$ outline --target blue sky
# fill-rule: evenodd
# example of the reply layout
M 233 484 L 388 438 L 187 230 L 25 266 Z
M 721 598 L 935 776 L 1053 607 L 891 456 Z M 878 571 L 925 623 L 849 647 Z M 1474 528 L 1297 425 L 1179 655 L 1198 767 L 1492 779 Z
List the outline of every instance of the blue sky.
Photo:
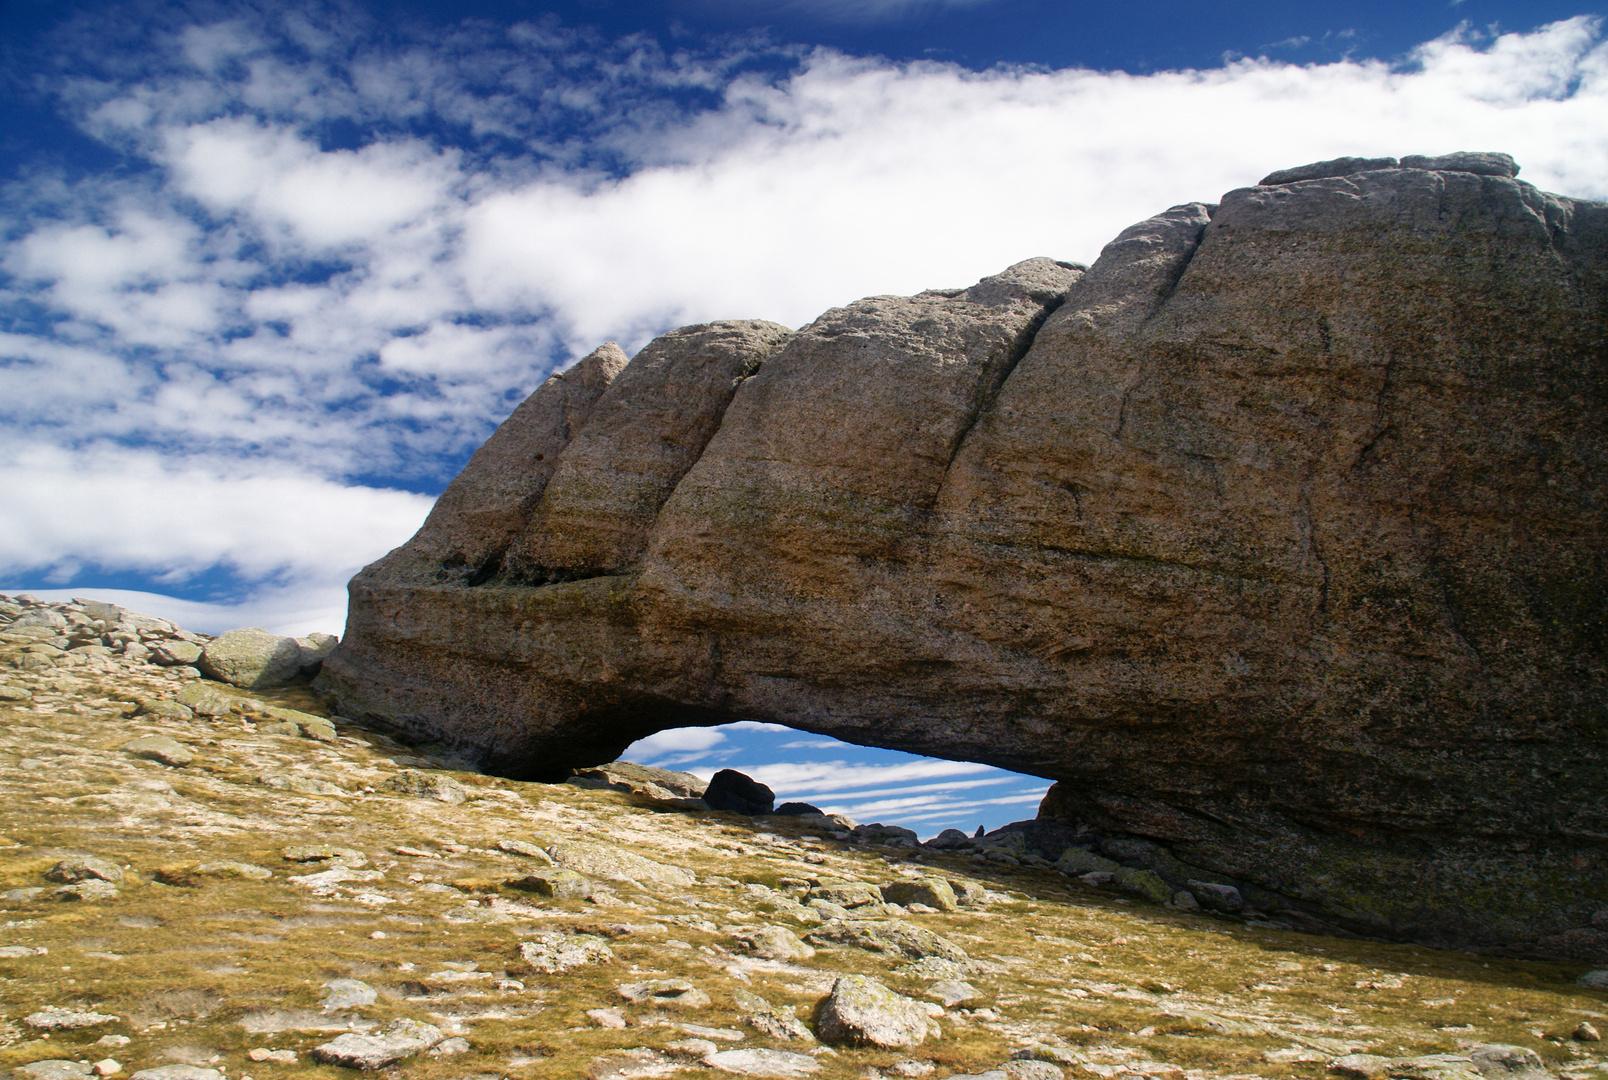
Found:
M 1608 59 L 1599 7 L 1547 2 L 1124 4 L 1005 0 L 712 0 L 465 3 L 0 2 L 0 590 L 104 595 L 208 631 L 252 623 L 287 632 L 340 629 L 349 575 L 412 534 L 438 492 L 497 423 L 547 374 L 609 339 L 633 351 L 665 328 L 718 317 L 770 318 L 793 326 L 860 296 L 966 284 L 1031 255 L 1089 262 L 1118 230 L 1176 202 L 1213 198 L 1278 168 L 1334 156 L 1507 150 L 1537 186 L 1577 197 L 1608 198 Z M 764 766 L 753 732 L 707 749 Z

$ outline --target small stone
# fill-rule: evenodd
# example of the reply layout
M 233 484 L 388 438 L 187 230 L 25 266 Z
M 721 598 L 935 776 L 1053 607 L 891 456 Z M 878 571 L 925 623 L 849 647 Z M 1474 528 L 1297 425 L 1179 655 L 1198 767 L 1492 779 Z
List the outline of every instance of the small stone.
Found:
M 139 702 L 135 715 L 158 717 L 177 720 L 189 720 L 195 715 L 189 707 L 169 699 L 151 698 Z
M 1577 985 L 1589 988 L 1608 988 L 1608 969 L 1589 971 L 1575 979 Z
M 312 1054 L 315 1059 L 324 1064 L 372 1070 L 381 1068 L 434 1046 L 445 1039 L 444 1033 L 434 1026 L 406 1018 L 393 1021 L 377 1035 L 347 1033 L 314 1048 Z
M 20 687 L 0 684 L 0 702 L 24 702 L 31 701 L 33 696 L 31 692 Z
M 751 815 L 762 815 L 771 813 L 775 804 L 773 789 L 736 770 L 722 769 L 715 773 L 702 796 L 705 803 L 713 810 L 722 810 Z
M 763 959 L 782 960 L 809 959 L 815 955 L 815 950 L 806 944 L 791 931 L 783 927 L 767 926 L 758 930 L 739 932 L 733 936 L 740 948 Z
M 327 781 L 315 777 L 296 774 L 266 774 L 257 778 L 264 786 L 310 796 L 334 796 L 341 797 L 347 794 L 345 790 Z
M 253 864 L 233 861 L 212 861 L 198 864 L 195 868 L 195 873 L 202 876 L 215 878 L 253 880 L 267 880 L 273 878 L 273 870 Z
M 666 1051 L 673 1057 L 691 1061 L 698 1061 L 719 1050 L 716 1044 L 706 1039 L 692 1038 L 670 1042 L 666 1047 Z
M 12 902 L 28 902 L 36 899 L 45 892 L 44 887 L 25 887 L 6 891 L 0 894 L 0 899 Z
M 1526 1047 L 1504 1044 L 1484 1044 L 1470 1047 L 1468 1055 L 1476 1071 L 1488 1080 L 1501 1080 L 1506 1077 L 1518 1080 L 1548 1080 L 1549 1075 L 1546 1070 L 1544 1062 L 1536 1052 Z
M 71 884 L 97 879 L 117 885 L 124 883 L 124 874 L 116 864 L 108 860 L 92 856 L 87 856 L 63 860 L 54 865 L 45 875 L 48 880 Z
M 354 979 L 334 979 L 324 983 L 323 987 L 326 992 L 321 1002 L 322 1010 L 325 1014 L 343 1010 L 373 1005 L 378 997 L 375 989 L 362 981 Z
M 93 1064 L 92 1069 L 95 1075 L 104 1077 L 119 1074 L 122 1070 L 121 1064 L 114 1059 L 106 1058 Z
M 507 887 L 559 900 L 580 900 L 591 896 L 594 890 L 592 882 L 585 876 L 573 870 L 557 868 L 536 871 L 506 882 Z
M 196 755 L 189 748 L 169 737 L 152 735 L 138 738 L 122 745 L 122 749 L 137 758 L 153 761 L 171 767 L 185 767 L 194 761 Z
M 119 1034 L 108 1034 L 98 1039 L 94 1045 L 112 1048 L 120 1048 L 129 1045 L 132 1041 L 130 1037 Z
M 302 734 L 300 726 L 292 722 L 278 721 L 262 721 L 257 724 L 257 734 L 264 735 L 298 737 Z
M 438 1057 L 459 1055 L 471 1051 L 471 1045 L 467 1040 L 461 1037 L 451 1037 L 440 1042 L 429 1051 L 430 1055 Z
M 538 862 L 547 865 L 554 865 L 554 859 L 540 846 L 531 842 L 515 839 L 504 839 L 498 841 L 497 846 L 500 850 L 534 859 Z
M 27 1026 L 36 1030 L 51 1031 L 74 1030 L 119 1021 L 118 1017 L 114 1015 L 66 1009 L 54 1005 L 25 1016 L 24 1022 Z
M 599 1008 L 586 1011 L 586 1015 L 600 1028 L 615 1030 L 622 1030 L 628 1025 L 622 1008 Z
M 1574 1030 L 1571 1037 L 1576 1041 L 1585 1042 L 1601 1042 L 1601 1035 L 1598 1029 L 1588 1021 L 1581 1021 Z
M 806 895 L 807 900 L 817 900 L 846 909 L 883 903 L 883 892 L 876 886 L 860 882 L 822 883 L 810 889 Z
M 723 1072 L 746 1076 L 787 1078 L 810 1075 L 822 1069 L 820 1062 L 810 1055 L 766 1048 L 748 1048 L 719 1051 L 702 1058 L 705 1064 Z
M 709 996 L 684 979 L 658 979 L 622 985 L 617 988 L 620 995 L 636 1005 L 644 1003 L 675 1008 L 704 1008 L 711 1004 Z
M 296 643 L 300 651 L 300 674 L 310 678 L 318 674 L 324 661 L 334 650 L 338 643 L 337 636 L 326 633 L 314 632 L 303 638 L 295 638 Z
M 1377 1080 L 1390 1074 L 1392 1063 L 1391 1059 L 1376 1055 L 1364 1054 L 1349 1054 L 1331 1061 L 1328 1067 L 1328 1071 L 1347 1080 Z
M 1191 892 L 1184 890 L 1180 890 L 1174 893 L 1170 903 L 1173 908 L 1184 911 L 1200 911 L 1200 904 Z
M 1151 870 L 1141 870 L 1122 866 L 1113 876 L 1112 884 L 1124 891 L 1159 904 L 1167 903 L 1172 898 L 1172 890 L 1160 876 Z
M 42 947 L 18 946 L 5 946 L 0 948 L 0 958 L 9 959 L 15 959 L 47 954 L 48 950 Z
M 930 1035 L 942 1034 L 936 1023 L 930 1018 L 923 1004 L 895 993 L 879 982 L 864 976 L 850 975 L 839 977 L 818 1010 L 818 1032 L 823 1040 L 835 1043 L 893 1048 L 920 1044 Z
M 928 996 L 936 998 L 946 1009 L 970 1003 L 980 1002 L 984 999 L 977 989 L 964 980 L 944 980 L 932 984 L 926 992 Z

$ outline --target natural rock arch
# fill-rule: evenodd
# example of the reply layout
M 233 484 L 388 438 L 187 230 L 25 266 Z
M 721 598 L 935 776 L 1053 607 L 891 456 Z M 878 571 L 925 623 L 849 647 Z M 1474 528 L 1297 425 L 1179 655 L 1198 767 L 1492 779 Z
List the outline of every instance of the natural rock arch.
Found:
M 536 778 L 605 760 L 651 730 L 736 719 L 772 720 L 854 742 L 989 763 L 1058 780 L 1050 812 L 1163 843 L 1188 862 L 1253 881 L 1377 933 L 1583 956 L 1608 955 L 1608 934 L 1589 926 L 1608 896 L 1608 580 L 1603 529 L 1608 512 L 1608 206 L 1549 196 L 1515 179 L 1511 158 L 1488 155 L 1320 163 L 1126 229 L 1089 270 L 1035 258 L 966 289 L 862 300 L 793 333 L 771 323 L 723 322 L 671 331 L 630 360 L 608 345 L 542 386 L 472 459 L 415 539 L 355 577 L 347 636 L 320 678 L 345 712 L 472 749 L 490 768 Z

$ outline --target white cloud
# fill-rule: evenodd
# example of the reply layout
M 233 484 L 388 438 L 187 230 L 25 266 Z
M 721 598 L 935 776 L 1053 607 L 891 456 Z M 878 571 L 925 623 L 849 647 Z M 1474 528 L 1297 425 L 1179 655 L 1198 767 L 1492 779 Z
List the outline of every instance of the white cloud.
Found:
M 665 755 L 680 752 L 695 751 L 700 752 L 707 751 L 725 742 L 727 737 L 719 728 L 685 728 L 664 730 L 634 743 L 621 754 L 622 761 L 653 762 Z M 698 760 L 694 757 L 687 760 Z
M 385 475 L 399 486 L 440 488 L 450 470 L 557 362 L 611 338 L 633 347 L 678 322 L 760 316 L 795 325 L 859 296 L 965 284 L 1032 254 L 1089 261 L 1121 228 L 1175 202 L 1212 198 L 1276 168 L 1334 156 L 1505 149 L 1538 186 L 1582 197 L 1608 197 L 1608 55 L 1597 20 L 1583 17 L 1486 41 L 1463 29 L 1423 46 L 1405 69 L 1367 61 L 1302 66 L 1256 59 L 1194 72 L 986 71 L 812 53 L 780 79 L 738 73 L 757 45 L 666 56 L 643 41 L 611 43 L 544 26 L 464 27 L 437 40 L 387 41 L 361 22 L 258 15 L 243 7 L 227 21 L 150 32 L 144 73 L 127 76 L 131 59 L 62 80 L 64 109 L 139 167 L 74 181 L 52 176 L 0 193 L 10 243 L 0 303 L 23 313 L 0 343 L 0 418 L 8 427 L 0 473 L 11 499 L 0 521 L 0 573 L 89 565 L 159 574 L 227 567 L 248 581 L 332 580 L 405 537 L 429 500 L 353 479 Z M 334 120 L 381 133 L 356 149 L 321 149 L 317 132 Z M 134 523 L 126 535 L 96 526 L 86 509 Z

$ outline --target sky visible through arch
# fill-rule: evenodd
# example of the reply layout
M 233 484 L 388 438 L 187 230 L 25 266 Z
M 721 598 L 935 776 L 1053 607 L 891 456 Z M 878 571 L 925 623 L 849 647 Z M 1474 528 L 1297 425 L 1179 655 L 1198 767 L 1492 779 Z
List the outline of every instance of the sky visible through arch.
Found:
M 478 443 L 548 374 L 611 338 L 631 352 L 672 326 L 719 317 L 767 318 L 795 326 L 859 296 L 966 284 L 1034 254 L 1089 263 L 1122 227 L 1178 202 L 1215 198 L 1276 168 L 1338 156 L 1507 150 L 1538 187 L 1577 197 L 1608 198 L 1608 55 L 1600 3 L 1507 0 L 1096 4 L 1058 0 L 486 0 L 317 3 L 0 0 L 0 591 L 106 597 L 207 632 L 251 623 L 293 633 L 341 628 L 349 575 L 407 538 Z M 792 760 L 788 734 L 738 730 L 708 752 L 760 768 Z M 874 759 L 845 747 L 843 769 Z

